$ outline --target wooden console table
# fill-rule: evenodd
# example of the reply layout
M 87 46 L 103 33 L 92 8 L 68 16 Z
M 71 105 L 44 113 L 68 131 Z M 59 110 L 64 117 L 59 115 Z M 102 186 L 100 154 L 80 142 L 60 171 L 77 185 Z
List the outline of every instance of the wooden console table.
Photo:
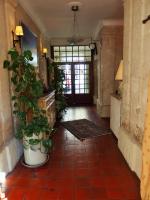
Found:
M 46 111 L 46 114 L 48 118 L 48 121 L 51 127 L 53 127 L 56 121 L 56 116 L 55 101 L 55 91 L 52 91 L 52 92 L 44 96 L 39 99 L 38 103 L 41 108 L 42 109 Z

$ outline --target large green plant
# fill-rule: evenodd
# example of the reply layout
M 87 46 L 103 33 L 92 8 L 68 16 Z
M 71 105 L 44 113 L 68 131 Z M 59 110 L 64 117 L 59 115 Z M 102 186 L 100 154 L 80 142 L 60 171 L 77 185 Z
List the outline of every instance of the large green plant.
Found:
M 41 80 L 37 79 L 34 66 L 30 63 L 33 59 L 31 51 L 27 50 L 20 54 L 14 49 L 10 49 L 8 53 L 10 57 L 10 60 L 5 60 L 3 66 L 5 68 L 11 71 L 11 82 L 13 83 L 14 95 L 12 98 L 14 110 L 13 112 L 17 117 L 19 119 L 19 123 L 18 128 L 15 136 L 19 139 L 23 139 L 28 138 L 25 143 L 28 146 L 32 148 L 34 145 L 43 144 L 47 152 L 51 145 L 51 140 L 49 136 L 52 131 L 51 127 L 49 126 L 47 118 L 44 111 L 38 106 L 38 100 L 43 94 L 43 86 Z M 40 136 L 42 132 L 42 137 Z
M 57 118 L 59 119 L 61 118 L 63 113 L 66 109 L 67 105 L 66 101 L 66 97 L 64 96 L 64 92 L 63 83 L 65 79 L 65 75 L 64 70 L 60 68 L 57 64 L 57 63 L 52 62 L 54 63 L 50 63 L 50 65 L 48 67 L 49 71 L 54 74 L 54 77 L 51 83 L 51 88 L 55 90 L 55 94 L 56 106 Z

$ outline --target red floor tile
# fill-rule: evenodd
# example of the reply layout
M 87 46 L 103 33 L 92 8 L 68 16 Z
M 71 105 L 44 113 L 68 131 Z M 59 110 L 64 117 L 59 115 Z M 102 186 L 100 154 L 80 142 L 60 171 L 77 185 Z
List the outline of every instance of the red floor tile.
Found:
M 8 200 L 82 200 L 140 200 L 140 186 L 139 181 L 135 174 L 131 172 L 117 146 L 117 141 L 113 135 L 108 135 L 91 139 L 88 139 L 81 142 L 59 124 L 56 133 L 53 139 L 53 148 L 50 154 L 50 158 L 48 162 L 45 166 L 35 169 L 24 168 L 19 162 L 13 172 L 8 175 L 6 183 Z M 94 107 L 81 107 L 73 108 L 69 108 L 64 117 L 64 121 L 76 119 L 86 118 L 105 127 L 109 127 L 109 120 L 100 119 L 97 114 Z

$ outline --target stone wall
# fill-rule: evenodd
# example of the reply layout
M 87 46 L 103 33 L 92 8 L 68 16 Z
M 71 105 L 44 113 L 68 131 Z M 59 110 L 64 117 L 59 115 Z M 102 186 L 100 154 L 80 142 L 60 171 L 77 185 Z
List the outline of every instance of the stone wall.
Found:
M 150 0 L 137 1 L 125 0 L 124 3 L 124 16 L 125 14 L 124 23 L 124 67 L 123 90 L 123 95 L 121 111 L 121 128 L 119 134 L 120 136 L 119 141 L 119 145 L 121 150 L 130 166 L 131 160 L 132 157 L 136 161 L 132 164 L 132 168 L 140 177 L 141 161 L 141 147 L 143 135 L 144 127 L 145 112 L 147 99 L 147 84 L 150 77 L 150 31 L 150 22 L 148 22 L 144 25 L 141 20 L 145 19 L 149 14 L 150 8 Z M 130 150 L 127 155 L 126 151 L 126 147 L 131 142 Z M 134 145 L 136 148 L 132 149 Z
M 98 38 L 101 44 L 101 48 L 99 50 L 99 60 L 97 64 L 98 68 L 98 94 L 97 105 L 98 113 L 99 113 L 101 117 L 109 117 L 110 115 L 110 97 L 112 93 L 114 93 L 118 86 L 116 81 L 115 80 L 115 75 L 118 68 L 120 62 L 123 56 L 123 26 L 104 26 L 101 30 Z
M 10 82 L 10 75 L 8 71 L 3 68 L 3 61 L 8 57 L 7 53 L 9 49 L 13 47 L 12 34 L 12 30 L 14 30 L 19 21 L 23 22 L 37 35 L 38 39 L 38 46 L 39 62 L 39 66 L 44 72 L 44 59 L 41 55 L 43 44 L 45 47 L 44 39 L 43 35 L 38 28 L 27 14 L 21 7 L 16 0 L 0 0 L 0 19 L 1 23 L 0 36 L 1 40 L 0 41 L 0 93 L 0 171 L 4 171 L 7 173 L 12 170 L 22 154 L 22 150 L 21 146 L 18 141 L 14 138 L 15 126 L 16 121 L 12 114 L 12 109 L 11 98 L 12 88 Z
M 15 12 L 16 3 L 15 2 L 11 3 L 11 6 L 9 1 L 3 1 L 5 0 L 1 1 L 0 2 L 0 20 L 2 24 L 1 23 L 0 36 L 1 40 L 0 41 L 0 50 L 1 48 L 0 55 L 0 148 L 2 151 L 2 147 L 7 141 L 7 140 L 11 139 L 13 131 L 13 126 L 12 115 L 10 99 L 11 99 L 10 94 L 9 74 L 4 68 L 3 70 L 3 62 L 5 58 L 6 60 L 7 52 L 8 48 L 11 46 L 9 42 L 10 42 L 10 37 L 12 37 L 11 32 L 10 30 L 9 32 L 7 27 L 11 27 L 10 28 L 14 26 L 15 22 Z M 8 12 L 9 14 L 9 19 L 8 16 Z
M 123 88 L 122 111 L 122 116 L 121 114 L 122 121 L 122 125 L 141 145 L 142 141 L 142 137 L 144 128 L 144 118 L 146 105 L 147 95 L 147 82 L 150 77 L 150 57 L 149 53 L 150 49 L 150 33 L 149 31 L 150 25 L 149 21 L 145 26 L 142 21 L 148 14 L 148 7 L 150 10 L 150 3 L 148 0 L 142 1 L 133 1 L 125 0 L 125 22 L 124 45 L 124 73 Z

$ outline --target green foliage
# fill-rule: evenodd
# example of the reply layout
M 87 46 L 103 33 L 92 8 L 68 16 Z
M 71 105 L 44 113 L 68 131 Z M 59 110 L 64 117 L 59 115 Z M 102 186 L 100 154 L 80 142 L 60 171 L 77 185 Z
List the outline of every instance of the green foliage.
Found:
M 63 69 L 60 68 L 57 64 L 53 62 L 54 63 L 51 63 L 48 67 L 48 68 L 50 72 L 50 73 L 54 73 L 54 78 L 51 84 L 52 84 L 52 89 L 55 90 L 56 109 L 57 115 L 57 119 L 60 119 L 61 118 L 63 113 L 66 109 L 67 105 L 65 96 L 64 95 L 63 81 L 65 80 L 65 75 Z
M 28 143 L 31 148 L 39 143 L 42 143 L 47 151 L 50 146 L 51 148 L 51 140 L 49 137 L 52 131 L 51 127 L 50 127 L 46 116 L 44 111 L 39 108 L 38 103 L 38 98 L 43 95 L 43 86 L 41 81 L 37 79 L 34 66 L 29 62 L 33 60 L 33 59 L 31 51 L 27 50 L 20 54 L 14 49 L 10 49 L 8 52 L 9 56 L 10 56 L 10 60 L 5 60 L 3 64 L 3 67 L 8 70 L 11 71 L 11 81 L 13 85 L 15 95 L 12 96 L 13 105 L 14 109 L 13 113 L 16 115 L 19 120 L 19 126 L 16 133 L 16 137 L 21 140 L 25 137 L 31 137 L 28 141 Z M 38 137 L 41 133 L 47 133 L 42 136 L 43 137 L 38 138 Z

